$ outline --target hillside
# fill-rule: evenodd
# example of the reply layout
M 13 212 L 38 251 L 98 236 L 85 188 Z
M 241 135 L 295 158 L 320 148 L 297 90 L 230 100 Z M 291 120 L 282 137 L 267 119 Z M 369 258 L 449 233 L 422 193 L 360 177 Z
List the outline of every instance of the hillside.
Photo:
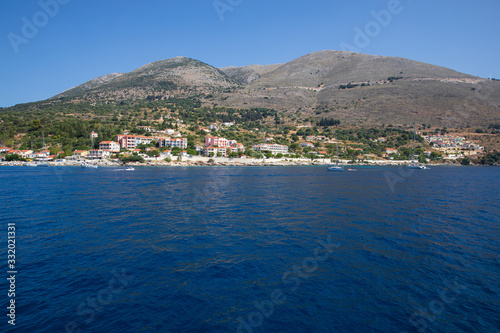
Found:
M 368 55 L 342 51 L 322 51 L 309 54 L 284 64 L 216 68 L 200 61 L 184 57 L 178 57 L 147 64 L 129 73 L 115 73 L 100 77 L 68 90 L 46 101 L 17 106 L 16 111 L 55 103 L 129 105 L 139 100 L 164 101 L 171 99 L 196 99 L 204 108 L 225 107 L 239 109 L 272 109 L 295 121 L 325 118 L 338 119 L 345 125 L 369 126 L 387 124 L 401 125 L 414 123 L 429 124 L 436 127 L 463 128 L 468 126 L 485 127 L 498 122 L 500 111 L 500 82 L 476 77 L 446 68 L 401 58 Z
M 334 117 L 353 124 L 410 123 L 414 121 L 432 123 L 440 126 L 457 127 L 469 125 L 486 125 L 497 119 L 500 112 L 500 82 L 483 79 L 444 68 L 401 58 L 374 56 L 341 51 L 321 51 L 304 56 L 264 73 L 253 80 L 242 80 L 241 72 L 234 68 L 225 71 L 234 81 L 246 83 L 244 89 L 235 93 L 221 95 L 222 105 L 237 107 L 264 107 L 292 111 L 300 110 L 305 115 Z
M 282 64 L 275 64 L 273 65 L 254 65 L 239 67 L 230 66 L 232 67 L 219 68 L 236 82 L 242 85 L 247 85 L 257 80 L 264 75 L 282 66 Z
M 177 96 L 190 96 L 221 91 L 238 85 L 222 71 L 200 61 L 184 57 L 178 57 L 170 59 L 154 62 L 143 66 L 129 73 L 104 76 L 105 79 L 98 78 L 66 91 L 53 98 L 69 97 L 77 99 L 91 101 L 137 99 L 144 99 L 150 96 L 160 96 L 167 98 Z

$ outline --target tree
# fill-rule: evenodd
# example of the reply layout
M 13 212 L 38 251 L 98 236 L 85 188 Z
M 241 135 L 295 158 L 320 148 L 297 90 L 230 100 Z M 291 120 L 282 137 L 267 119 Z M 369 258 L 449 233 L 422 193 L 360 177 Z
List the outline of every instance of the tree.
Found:
M 431 160 L 435 160 L 441 158 L 441 154 L 437 153 L 438 152 L 432 151 L 430 156 Z
M 148 152 L 147 151 L 147 155 L 150 157 L 155 157 L 160 156 L 160 152 L 157 150 L 152 150 Z
M 6 161 L 25 161 L 25 159 L 21 157 L 17 154 L 13 154 L 9 155 L 6 155 L 5 158 Z
M 143 163 L 144 161 L 144 159 L 140 156 L 135 155 L 133 156 L 122 157 L 121 161 L 124 163 L 134 162 L 138 162 Z
M 470 159 L 471 158 L 465 157 L 461 159 L 460 160 L 460 164 L 462 165 L 466 165 L 464 166 L 470 165 L 471 162 Z

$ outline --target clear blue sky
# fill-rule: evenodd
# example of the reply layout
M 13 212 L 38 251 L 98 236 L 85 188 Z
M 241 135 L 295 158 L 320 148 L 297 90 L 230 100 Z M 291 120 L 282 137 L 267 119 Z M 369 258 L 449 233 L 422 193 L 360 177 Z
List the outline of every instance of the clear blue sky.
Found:
M 127 72 L 150 62 L 181 55 L 197 59 L 217 67 L 280 63 L 286 62 L 311 52 L 328 49 L 337 51 L 344 43 L 355 46 L 361 53 L 402 57 L 447 67 L 473 75 L 500 78 L 500 50 L 498 20 L 500 1 L 486 0 L 469 1 L 461 0 L 400 0 L 399 6 L 390 3 L 398 0 L 352 1 L 315 0 L 310 1 L 254 0 L 123 0 L 119 1 L 93 0 L 23 0 L 2 2 L 0 13 L 0 107 L 45 99 L 65 90 L 99 76 L 115 72 Z M 385 15 L 380 25 L 370 13 L 389 9 L 393 10 L 389 21 Z M 370 33 L 369 40 L 358 39 L 356 44 L 356 27 L 366 32 L 367 23 Z M 44 11 L 40 3 L 50 4 Z M 64 3 L 55 8 L 53 1 Z M 213 5 L 219 4 L 219 12 Z

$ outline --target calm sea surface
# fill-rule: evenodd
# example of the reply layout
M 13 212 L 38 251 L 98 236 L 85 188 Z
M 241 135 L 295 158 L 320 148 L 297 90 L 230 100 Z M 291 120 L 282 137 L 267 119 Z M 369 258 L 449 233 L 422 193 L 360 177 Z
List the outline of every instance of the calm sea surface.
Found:
M 356 172 L 330 173 L 323 167 L 218 167 L 138 168 L 132 173 L 114 167 L 95 170 L 66 167 L 33 168 L 25 167 L 0 167 L 2 279 L 0 285 L 2 308 L 0 332 L 367 332 L 500 332 L 500 167 L 439 167 L 411 172 L 407 169 L 358 167 Z M 7 223 L 16 222 L 16 327 L 7 324 Z

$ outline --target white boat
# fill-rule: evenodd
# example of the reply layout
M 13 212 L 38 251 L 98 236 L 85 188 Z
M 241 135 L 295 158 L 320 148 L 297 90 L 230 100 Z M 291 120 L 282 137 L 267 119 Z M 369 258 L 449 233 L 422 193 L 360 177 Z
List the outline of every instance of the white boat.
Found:
M 82 162 L 81 165 L 82 168 L 86 168 L 97 169 L 98 167 L 99 166 L 95 164 L 91 164 L 86 162 Z
M 340 172 L 344 172 L 344 167 L 339 165 L 338 154 L 338 149 L 337 138 L 335 134 L 336 150 L 336 164 L 334 165 L 328 165 L 327 170 L 327 171 Z
M 328 171 L 343 172 L 344 170 L 345 169 L 341 166 L 333 165 L 329 165 L 327 168 Z
M 133 171 L 136 169 L 131 166 L 128 167 L 124 170 L 127 171 Z
M 28 162 L 24 164 L 24 166 L 33 167 L 37 167 L 37 163 L 35 162 Z
M 423 170 L 430 169 L 424 165 L 419 163 L 415 161 L 412 162 L 412 163 L 407 166 L 410 169 L 419 169 Z

